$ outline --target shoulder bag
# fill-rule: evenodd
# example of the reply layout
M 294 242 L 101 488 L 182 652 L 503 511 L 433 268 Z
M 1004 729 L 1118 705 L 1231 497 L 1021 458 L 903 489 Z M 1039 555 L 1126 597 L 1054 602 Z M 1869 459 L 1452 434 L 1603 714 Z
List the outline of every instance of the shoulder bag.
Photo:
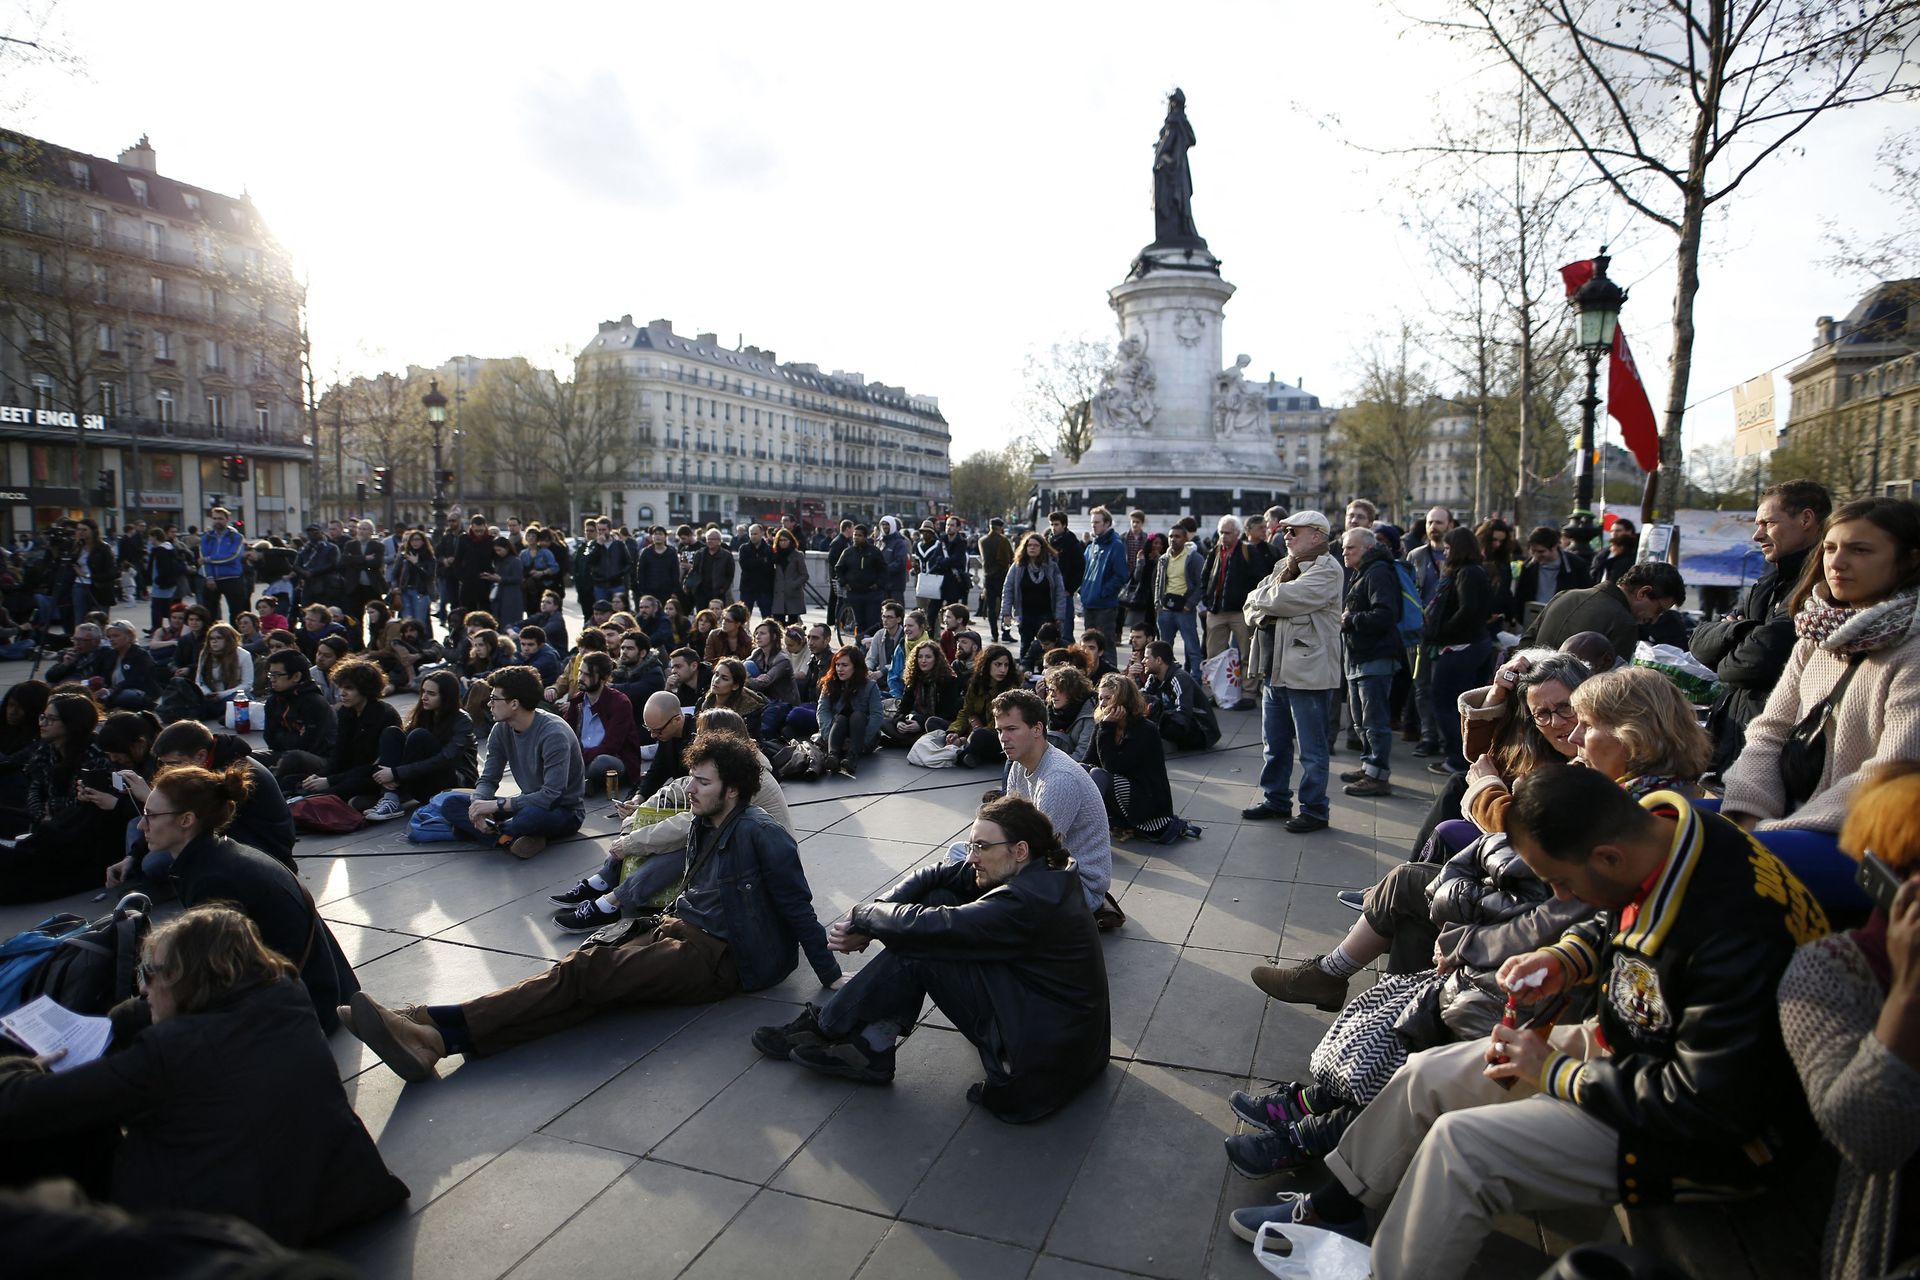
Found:
M 1788 734 L 1780 752 L 1778 766 L 1789 813 L 1804 804 L 1818 787 L 1823 774 L 1828 750 L 1827 739 L 1832 719 L 1865 655 L 1848 657 L 1846 670 L 1829 694 L 1807 712 Z

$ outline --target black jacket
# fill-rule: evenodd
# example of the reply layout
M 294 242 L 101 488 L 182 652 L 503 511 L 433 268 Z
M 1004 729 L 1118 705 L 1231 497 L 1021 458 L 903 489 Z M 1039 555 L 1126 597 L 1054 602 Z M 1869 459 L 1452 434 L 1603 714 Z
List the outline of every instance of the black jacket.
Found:
M 875 593 L 882 590 L 887 576 L 885 561 L 880 549 L 872 541 L 862 545 L 849 543 L 834 565 L 835 571 L 849 595 Z
M 110 686 L 120 690 L 134 690 L 144 694 L 150 700 L 157 700 L 160 694 L 160 672 L 149 651 L 136 643 L 116 659 L 109 646 L 109 658 L 106 665 L 106 678 Z M 119 680 L 117 687 L 113 683 L 116 666 Z
M 1344 619 L 1342 629 L 1346 644 L 1345 653 L 1349 668 L 1371 661 L 1403 659 L 1404 654 L 1399 631 L 1402 609 L 1401 582 L 1387 547 L 1377 545 L 1366 552 L 1356 570 L 1350 574 L 1343 604 Z
M 1466 564 L 1453 574 L 1444 576 L 1438 593 L 1429 608 L 1425 637 L 1428 643 L 1439 646 L 1470 644 L 1488 636 L 1489 621 L 1494 611 L 1494 594 L 1489 577 L 1480 564 Z
M 804 952 L 821 986 L 829 986 L 842 975 L 812 905 L 812 894 L 801 865 L 794 836 L 757 805 L 740 807 L 718 832 L 704 857 L 698 851 L 709 829 L 704 819 L 696 819 L 690 828 L 686 854 L 690 892 L 701 898 L 702 911 L 710 908 L 722 923 L 742 990 L 756 992 L 781 982 L 797 968 L 799 952 Z M 677 897 L 668 914 L 676 914 L 684 899 Z
M 457 710 L 446 725 L 444 735 L 436 734 L 441 747 L 435 755 L 426 759 L 396 766 L 396 778 L 403 785 L 451 769 L 454 780 L 450 786 L 462 788 L 474 787 L 478 777 L 477 741 L 474 723 L 464 710 Z
M 1148 721 L 1130 726 L 1123 740 L 1117 738 L 1112 723 L 1099 724 L 1095 733 L 1095 762 L 1113 775 L 1127 778 L 1131 784 L 1126 816 L 1138 822 L 1173 814 L 1173 806 L 1170 785 L 1165 766 L 1165 753 L 1157 727 Z
M 642 547 L 638 555 L 635 576 L 636 591 L 640 595 L 652 595 L 662 601 L 679 593 L 681 578 L 679 554 L 670 547 L 656 551 L 650 544 Z
M 714 551 L 704 547 L 693 556 L 689 576 L 693 585 L 692 595 L 696 608 L 705 608 L 708 600 L 715 599 L 726 601 L 733 599 L 734 558 L 732 553 L 723 547 Z
M 610 537 L 603 545 L 597 538 L 582 549 L 582 566 L 596 590 L 604 590 L 609 597 L 613 590 L 623 590 L 631 563 L 626 543 L 615 537 Z
M 1221 555 L 1217 545 L 1206 554 L 1202 578 L 1202 599 L 1210 611 L 1227 612 L 1242 610 L 1247 594 L 1272 570 L 1243 538 L 1236 543 L 1233 553 L 1228 557 L 1225 576 L 1220 573 Z
M 327 775 L 328 791 L 343 798 L 376 793 L 381 789 L 371 778 L 377 765 L 381 733 L 387 728 L 401 728 L 398 712 L 382 699 L 365 704 L 358 712 L 342 704 L 337 713 L 335 747 L 329 759 Z
M 340 571 L 350 589 L 358 588 L 384 593 L 385 583 L 385 546 L 377 540 L 371 539 L 364 542 L 349 539 L 342 548 Z
M 408 1198 L 408 1189 L 391 1173 L 345 1095 L 333 1057 L 300 984 L 288 979 L 236 993 L 223 1004 L 145 1027 L 124 1050 L 60 1073 L 45 1073 L 25 1057 L 0 1057 L 0 1129 L 16 1140 L 78 1134 L 104 1124 L 124 1125 L 126 1133 L 115 1155 L 113 1201 L 133 1213 L 186 1210 L 239 1216 L 288 1246 L 301 1246 L 392 1208 Z
M 225 771 L 235 760 L 246 759 L 254 786 L 247 800 L 239 806 L 226 834 L 233 841 L 267 854 L 291 870 L 296 869 L 293 851 L 297 834 L 286 798 L 273 774 L 258 760 L 253 758 L 250 742 L 234 734 L 216 731 L 212 767 L 216 772 Z
M 1691 635 L 1690 653 L 1712 669 L 1723 686 L 1706 724 L 1714 740 L 1713 770 L 1723 771 L 1743 748 L 1746 727 L 1763 709 L 1788 660 L 1796 640 L 1792 617 L 1784 608 L 1814 548 L 1809 547 L 1783 558 L 1750 587 L 1735 616 L 1703 624 Z
M 770 596 L 774 588 L 774 560 L 771 545 L 764 537 L 757 544 L 749 538 L 738 550 L 740 591 L 742 595 Z
M 1192 749 L 1212 748 L 1222 737 L 1215 711 L 1196 679 L 1184 667 L 1173 666 L 1164 680 L 1149 676 L 1144 690 L 1162 734 L 1177 745 Z
M 975 977 L 959 989 L 981 992 L 989 1008 L 953 1014 L 955 1024 L 984 1032 L 987 1043 L 974 1042 L 988 1073 L 981 1103 L 1002 1119 L 1019 1122 L 1036 1120 L 1061 1107 L 1106 1067 L 1110 1040 L 1110 1005 L 1103 949 L 1074 863 L 1058 870 L 1033 863 L 1006 882 L 981 892 L 969 864 L 944 860 L 918 868 L 874 902 L 856 905 L 848 915 L 851 929 L 877 939 L 908 960 L 972 971 Z M 959 905 L 924 905 L 935 894 L 957 898 Z
M 335 1010 L 360 989 L 354 972 L 307 890 L 282 863 L 227 836 L 201 835 L 177 853 L 170 873 L 184 908 L 215 902 L 232 903 L 255 924 L 265 944 L 295 963 L 322 1029 L 329 1034 L 339 1025 Z
M 1530 555 L 1519 572 L 1512 591 L 1512 607 L 1517 620 L 1524 621 L 1525 604 L 1533 602 L 1538 586 L 1539 568 Z M 1585 563 L 1573 555 L 1562 553 L 1563 567 L 1555 583 L 1555 597 L 1571 589 L 1587 588 L 1594 585 Z
M 272 751 L 302 750 L 331 759 L 336 736 L 336 719 L 334 711 L 309 673 L 289 692 L 273 692 L 267 697 L 263 729 L 266 745 Z
M 1619 1133 L 1617 1173 L 1626 1205 L 1661 1203 L 1707 1187 L 1742 1187 L 1782 1174 L 1799 1162 L 1793 1149 L 1813 1134 L 1804 1091 L 1784 1046 L 1779 1022 L 1777 986 L 1794 949 L 1829 932 L 1825 914 L 1809 892 L 1780 861 L 1727 819 L 1693 807 L 1672 792 L 1656 792 L 1641 803 L 1679 819 L 1672 852 L 1626 928 L 1608 911 L 1574 926 L 1551 950 L 1579 981 L 1598 981 L 1599 1028 L 1612 1053 L 1580 1063 L 1561 1054 L 1550 1059 L 1541 1076 L 1548 1092 L 1579 1105 Z
M 1047 541 L 1059 563 L 1063 580 L 1069 595 L 1077 591 L 1085 575 L 1085 548 L 1079 538 L 1070 529 L 1057 534 L 1047 534 Z

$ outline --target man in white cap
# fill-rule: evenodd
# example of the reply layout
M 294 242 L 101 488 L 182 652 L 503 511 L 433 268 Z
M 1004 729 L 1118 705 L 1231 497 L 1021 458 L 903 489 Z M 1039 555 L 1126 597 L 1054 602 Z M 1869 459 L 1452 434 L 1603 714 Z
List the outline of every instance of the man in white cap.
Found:
M 1309 510 L 1283 517 L 1279 523 L 1287 554 L 1245 598 L 1245 621 L 1254 629 L 1250 666 L 1264 678 L 1262 800 L 1242 811 L 1246 820 L 1281 819 L 1289 832 L 1306 833 L 1328 826 L 1329 723 L 1341 675 L 1340 617 L 1343 576 L 1341 565 L 1329 551 L 1330 522 L 1322 512 Z M 1296 739 L 1301 760 L 1300 811 L 1294 814 L 1291 782 Z

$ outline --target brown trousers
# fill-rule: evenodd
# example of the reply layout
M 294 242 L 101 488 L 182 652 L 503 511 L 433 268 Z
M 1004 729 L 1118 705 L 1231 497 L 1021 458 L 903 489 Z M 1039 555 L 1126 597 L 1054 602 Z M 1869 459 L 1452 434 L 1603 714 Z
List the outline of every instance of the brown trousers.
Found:
M 728 943 L 669 916 L 655 930 L 621 946 L 582 946 L 541 973 L 462 1005 L 462 1010 L 476 1055 L 488 1055 L 575 1025 L 610 1007 L 637 1004 L 687 1005 L 716 1002 L 741 990 Z

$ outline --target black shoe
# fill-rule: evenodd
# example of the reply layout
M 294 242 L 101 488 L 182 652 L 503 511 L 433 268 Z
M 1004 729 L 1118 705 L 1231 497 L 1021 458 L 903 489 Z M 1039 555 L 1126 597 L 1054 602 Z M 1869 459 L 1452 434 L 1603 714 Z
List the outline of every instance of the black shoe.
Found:
M 1365 890 L 1340 890 L 1336 895 L 1338 902 L 1356 911 L 1364 911 Z
M 1340 782 L 1349 784 L 1355 783 L 1368 776 L 1364 768 L 1342 772 L 1338 775 Z
M 816 1008 L 809 1002 L 795 1019 L 782 1026 L 763 1026 L 755 1030 L 751 1037 L 753 1046 L 767 1056 L 777 1060 L 787 1060 L 796 1047 L 826 1045 L 829 1040 L 819 1026 Z
M 1283 1083 L 1270 1093 L 1261 1096 L 1237 1090 L 1230 1095 L 1229 1106 L 1240 1119 L 1257 1128 L 1271 1132 L 1282 1131 L 1299 1118 L 1310 1114 L 1300 1100 L 1300 1085 L 1293 1083 Z
M 575 906 L 596 898 L 606 890 L 595 890 L 586 879 L 582 879 L 572 888 L 564 893 L 549 895 L 550 902 L 566 906 Z
M 563 929 L 573 932 L 589 932 L 615 922 L 622 918 L 619 910 L 603 911 L 594 900 L 590 900 L 570 909 L 564 909 L 554 914 L 553 921 Z
M 1237 1134 L 1225 1139 L 1224 1143 L 1230 1164 L 1235 1172 L 1246 1178 L 1259 1179 L 1299 1168 L 1313 1159 L 1299 1152 L 1285 1131 L 1268 1130 L 1261 1132 Z
M 870 1050 L 856 1037 L 848 1041 L 815 1045 L 797 1045 L 791 1050 L 790 1060 L 818 1072 L 866 1083 L 881 1084 L 891 1083 L 895 1070 L 895 1051 L 892 1047 L 878 1054 Z
M 1423 741 L 1414 746 L 1409 753 L 1417 757 L 1429 757 L 1442 755 L 1445 749 L 1438 743 L 1431 743 Z
M 1349 735 L 1345 741 L 1345 745 L 1346 749 L 1357 752 L 1361 752 L 1365 750 L 1365 744 L 1361 739 L 1353 735 Z
M 1270 808 L 1264 802 L 1245 808 L 1241 811 L 1243 819 L 1250 821 L 1278 820 L 1291 821 L 1291 816 L 1289 812 Z
M 1287 820 L 1284 825 L 1286 830 L 1293 833 L 1306 833 L 1324 829 L 1329 826 L 1328 818 L 1318 817 L 1302 812 Z

